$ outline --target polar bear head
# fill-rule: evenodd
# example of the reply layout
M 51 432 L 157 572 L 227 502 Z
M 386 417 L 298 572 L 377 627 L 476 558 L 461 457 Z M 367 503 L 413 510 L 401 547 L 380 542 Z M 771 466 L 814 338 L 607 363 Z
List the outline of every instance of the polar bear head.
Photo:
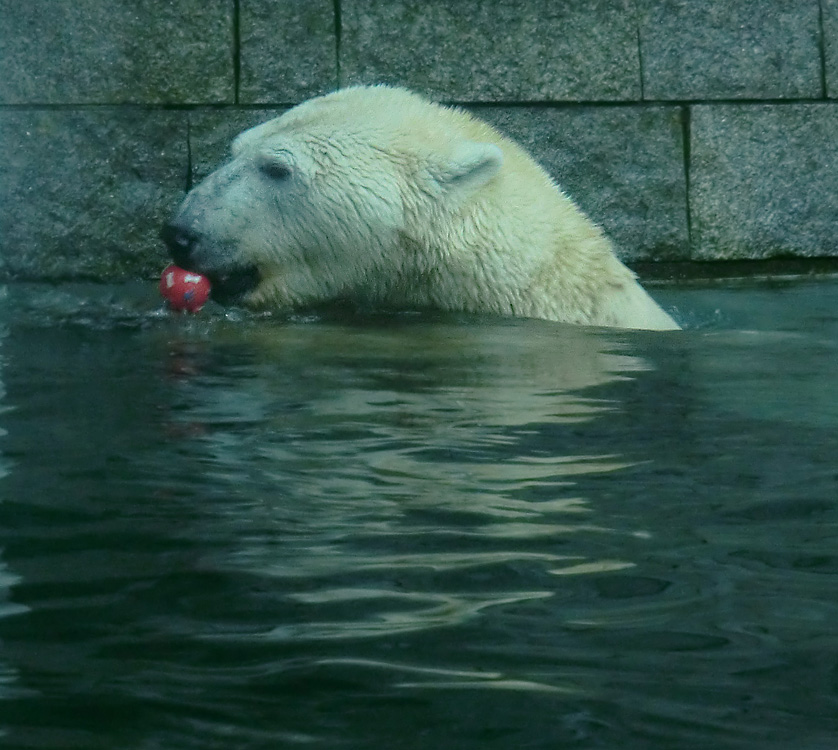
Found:
M 237 302 L 258 307 L 290 308 L 347 299 L 360 303 L 422 305 L 468 310 L 453 298 L 475 296 L 471 282 L 455 277 L 463 271 L 473 276 L 482 264 L 466 254 L 481 251 L 475 237 L 474 206 L 504 165 L 503 138 L 496 131 L 462 111 L 433 104 L 406 90 L 383 86 L 352 87 L 303 103 L 277 118 L 241 133 L 232 144 L 232 158 L 191 190 L 162 234 L 177 264 L 210 277 L 214 297 L 221 303 Z

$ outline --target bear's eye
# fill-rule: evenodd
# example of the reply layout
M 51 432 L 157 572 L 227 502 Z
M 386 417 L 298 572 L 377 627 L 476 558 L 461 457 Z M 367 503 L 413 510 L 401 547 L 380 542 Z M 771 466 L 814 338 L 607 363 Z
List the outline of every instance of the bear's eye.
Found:
M 278 161 L 266 160 L 260 164 L 260 169 L 262 173 L 273 180 L 285 180 L 291 176 L 291 168 L 286 164 Z

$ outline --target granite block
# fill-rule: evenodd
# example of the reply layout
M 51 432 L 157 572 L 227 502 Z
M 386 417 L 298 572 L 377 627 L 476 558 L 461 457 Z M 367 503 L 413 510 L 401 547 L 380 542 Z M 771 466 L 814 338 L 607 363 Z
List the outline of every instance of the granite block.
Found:
M 831 98 L 838 99 L 838 0 L 821 0 L 823 19 L 824 51 L 825 57 L 825 73 L 826 95 Z
M 4 3 L 0 31 L 0 57 L 3 61 L 3 74 L 0 78 L 0 104 L 83 104 L 232 102 L 234 94 L 233 37 L 233 0 L 182 0 L 160 3 L 149 0 L 76 0 L 72 2 L 32 1 Z
M 822 96 L 819 11 L 817 0 L 718 0 L 697 3 L 693 0 L 638 0 L 639 29 L 643 70 L 643 87 L 645 100 L 675 100 L 817 98 Z
M 489 3 L 478 0 L 401 0 L 342 0 L 340 54 L 341 84 L 388 83 L 407 86 L 434 98 L 450 101 L 614 101 L 640 98 L 640 73 L 633 3 L 628 0 L 590 0 L 586 2 L 554 2 L 550 0 L 499 0 Z
M 337 88 L 336 14 L 334 0 L 243 0 L 240 9 L 241 64 L 239 98 L 242 103 L 294 103 Z
M 690 195 L 694 257 L 698 259 L 759 259 L 781 257 L 838 256 L 838 103 L 826 103 L 771 105 L 703 105 L 693 107 L 691 123 Z
M 185 113 L 122 109 L 101 108 L 78 111 L 47 110 L 35 111 L 12 110 L 0 112 L 0 137 L 7 154 L 0 164 L 0 278 L 59 279 L 73 278 L 118 279 L 154 274 L 166 256 L 158 235 L 160 226 L 183 195 L 188 160 Z
M 677 107 L 614 107 L 552 108 L 546 107 L 498 108 L 471 107 L 473 112 L 519 142 L 539 161 L 580 208 L 603 228 L 614 243 L 620 257 L 628 261 L 685 259 L 689 252 L 681 109 Z

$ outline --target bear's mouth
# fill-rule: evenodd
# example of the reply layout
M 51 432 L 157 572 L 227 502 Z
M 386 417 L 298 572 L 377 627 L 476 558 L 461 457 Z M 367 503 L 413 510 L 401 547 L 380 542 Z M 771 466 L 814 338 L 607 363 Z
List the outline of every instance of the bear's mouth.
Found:
M 211 284 L 211 296 L 214 301 L 225 306 L 234 305 L 243 301 L 247 295 L 259 285 L 260 279 L 260 273 L 255 266 L 248 265 L 231 269 L 208 271 L 204 272 Z
M 211 284 L 211 298 L 222 305 L 230 305 L 240 302 L 259 285 L 261 278 L 258 268 L 251 264 L 230 264 L 226 262 L 219 265 L 208 261 L 207 254 L 212 258 L 212 253 L 201 252 L 201 236 L 194 231 L 176 223 L 169 223 L 164 225 L 161 231 L 161 237 L 166 245 L 176 265 L 186 270 L 206 276 Z

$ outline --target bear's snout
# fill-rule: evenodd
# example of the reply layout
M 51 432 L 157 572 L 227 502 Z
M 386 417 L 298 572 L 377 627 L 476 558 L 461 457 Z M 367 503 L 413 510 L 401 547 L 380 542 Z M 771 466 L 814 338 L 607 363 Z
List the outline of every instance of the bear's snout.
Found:
M 198 238 L 194 233 L 184 228 L 172 223 L 166 223 L 161 231 L 161 236 L 176 264 L 184 268 L 189 268 L 192 258 L 192 252 Z
M 259 270 L 253 264 L 243 264 L 207 257 L 205 238 L 198 234 L 175 223 L 166 223 L 161 230 L 161 237 L 168 249 L 175 264 L 184 269 L 208 276 L 212 286 L 211 295 L 213 299 L 221 304 L 234 304 L 242 300 L 259 285 L 261 278 Z

